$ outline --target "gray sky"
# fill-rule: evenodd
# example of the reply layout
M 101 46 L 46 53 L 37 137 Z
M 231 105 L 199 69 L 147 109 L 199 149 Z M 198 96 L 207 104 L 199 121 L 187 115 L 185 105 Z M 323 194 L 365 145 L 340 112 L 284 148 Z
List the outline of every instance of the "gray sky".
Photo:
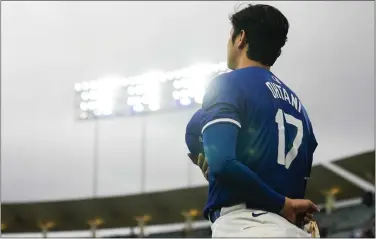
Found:
M 2 24 L 1 147 L 1 201 L 30 201 L 64 199 L 90 196 L 93 155 L 93 122 L 76 122 L 74 112 L 74 83 L 96 79 L 109 74 L 129 76 L 145 72 L 151 69 L 174 70 L 202 61 L 217 62 L 226 60 L 226 44 L 230 29 L 228 16 L 234 9 L 235 2 L 172 2 L 158 3 L 102 2 L 3 2 L 1 10 Z M 298 94 L 307 109 L 312 120 L 319 144 L 314 163 L 336 159 L 374 148 L 374 2 L 275 2 L 271 4 L 279 8 L 289 19 L 291 26 L 288 42 L 273 71 Z M 140 192 L 141 119 L 137 117 L 102 121 L 100 125 L 99 156 L 99 195 L 127 194 Z M 193 112 L 192 110 L 147 117 L 146 163 L 146 189 L 150 191 L 161 190 L 187 186 L 188 168 L 189 163 L 185 156 L 184 133 L 186 123 Z M 205 183 L 197 169 L 190 165 L 192 185 L 201 185 Z

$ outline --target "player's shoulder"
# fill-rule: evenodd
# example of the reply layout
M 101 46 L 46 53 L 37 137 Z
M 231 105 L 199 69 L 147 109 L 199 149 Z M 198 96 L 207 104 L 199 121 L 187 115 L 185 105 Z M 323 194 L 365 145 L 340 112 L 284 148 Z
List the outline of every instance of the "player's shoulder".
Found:
M 224 87 L 235 82 L 231 82 L 235 75 L 232 70 L 231 72 L 223 73 L 220 74 L 216 76 L 210 81 L 208 89 L 212 89 L 214 87 Z
M 230 72 L 224 73 L 218 75 L 211 80 L 207 88 L 206 93 L 207 94 L 209 95 L 214 94 L 222 94 L 235 93 L 241 89 L 238 75 L 235 70 Z
M 204 96 L 203 103 L 203 108 L 208 105 L 214 104 L 218 101 L 233 101 L 235 97 L 239 97 L 240 95 L 241 88 L 237 82 L 236 78 L 233 76 L 237 75 L 232 72 L 227 72 L 229 73 L 224 73 L 217 76 L 212 79 L 208 85 Z

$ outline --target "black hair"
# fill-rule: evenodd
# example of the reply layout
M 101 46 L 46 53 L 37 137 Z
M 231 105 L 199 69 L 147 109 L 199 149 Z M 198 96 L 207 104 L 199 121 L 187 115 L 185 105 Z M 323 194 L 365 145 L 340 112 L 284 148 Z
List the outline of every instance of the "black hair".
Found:
M 287 35 L 289 28 L 289 23 L 286 17 L 276 8 L 268 5 L 260 4 L 254 5 L 250 4 L 247 7 L 237 12 L 230 16 L 230 20 L 232 24 L 233 30 L 232 42 L 234 43 L 236 38 L 242 30 L 245 32 L 245 39 L 248 46 L 247 57 L 264 65 L 268 66 L 272 66 L 281 54 L 281 49 L 285 44 L 287 40 Z

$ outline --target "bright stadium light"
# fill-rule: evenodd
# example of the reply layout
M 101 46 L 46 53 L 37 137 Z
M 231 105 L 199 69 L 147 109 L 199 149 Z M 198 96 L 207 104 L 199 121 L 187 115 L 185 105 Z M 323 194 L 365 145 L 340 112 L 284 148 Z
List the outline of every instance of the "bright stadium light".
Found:
M 108 115 L 112 114 L 112 112 L 113 106 L 112 101 L 98 101 L 97 108 L 97 109 L 99 113 L 104 115 Z
M 147 109 L 151 111 L 155 111 L 160 109 L 160 102 L 161 94 L 160 89 L 161 85 L 161 81 L 166 78 L 166 74 L 162 72 L 158 71 L 153 71 L 155 72 L 151 72 L 138 76 L 137 78 L 139 82 L 135 83 L 127 88 L 128 92 L 127 104 L 132 106 L 134 112 L 141 112 Z M 136 79 L 133 76 L 132 80 Z
M 174 80 L 173 83 L 173 87 L 176 89 L 180 89 L 181 87 L 181 81 L 179 78 L 178 80 Z
M 83 82 L 82 85 L 82 90 L 89 90 L 90 86 L 89 82 Z
M 190 97 L 203 96 L 205 92 L 205 87 L 208 81 L 206 77 L 197 77 L 199 78 L 194 78 L 189 80 L 189 84 L 190 83 L 188 87 L 189 95 Z
M 145 105 L 149 104 L 150 101 L 151 103 L 150 97 L 149 97 L 145 95 L 141 97 L 141 103 L 143 104 L 147 104 Z
M 88 92 L 88 99 L 91 100 L 96 100 L 97 98 L 97 91 L 93 90 L 92 90 Z
M 189 90 L 187 89 L 182 89 L 180 92 L 180 97 L 183 98 L 189 98 Z
M 180 100 L 180 104 L 184 105 L 185 106 L 192 104 L 191 103 L 191 99 L 189 98 L 183 98 L 181 99 Z
M 154 111 L 156 111 L 160 109 L 160 101 L 161 95 L 160 88 L 161 84 L 158 82 L 151 80 L 147 83 L 144 86 L 144 93 L 142 103 L 146 105 L 148 105 L 149 110 Z
M 173 94 L 173 99 L 175 100 L 179 100 L 181 98 L 180 95 L 180 91 L 175 91 L 177 90 L 173 91 L 172 96 Z
M 131 86 L 129 86 L 127 90 L 129 96 L 130 95 L 134 95 L 135 93 L 135 87 Z
M 160 109 L 160 105 L 159 102 L 154 102 L 148 105 L 148 106 L 151 111 L 156 111 Z
M 93 90 L 97 89 L 99 84 L 98 83 L 97 81 L 92 81 L 90 82 L 89 83 L 89 87 L 92 91 Z
M 202 102 L 206 87 L 209 81 L 219 75 L 230 71 L 227 67 L 226 61 L 217 64 L 205 63 L 197 63 L 187 67 L 167 72 L 163 71 L 150 71 L 142 74 L 126 77 L 114 76 L 109 76 L 93 81 L 82 82 L 74 84 L 74 89 L 77 93 L 75 94 L 78 100 L 77 109 L 87 113 L 86 119 L 91 119 L 93 115 L 98 117 L 108 115 L 126 115 L 133 110 L 135 112 L 142 112 L 157 111 L 161 109 L 173 109 L 178 107 L 178 105 L 185 106 L 196 104 L 202 104 Z M 164 97 L 162 92 L 167 92 L 169 98 Z M 166 84 L 166 80 L 171 82 Z M 165 102 L 169 100 L 172 102 Z
M 89 99 L 89 95 L 88 92 L 85 91 L 81 93 L 81 96 L 82 100 L 87 101 Z
M 95 104 L 90 109 L 96 112 L 96 115 L 110 115 L 113 113 L 114 103 L 114 96 L 115 90 L 119 88 L 124 81 L 124 78 L 116 76 L 109 76 L 102 78 L 96 82 L 96 84 L 97 90 L 91 95 L 96 98 Z
M 142 112 L 144 110 L 144 106 L 142 104 L 138 104 L 133 106 L 133 110 L 137 112 Z
M 82 88 L 81 83 L 77 83 L 74 85 L 75 91 L 77 91 L 78 92 L 82 90 Z
M 190 98 L 194 98 L 194 101 L 199 104 L 202 104 L 202 102 L 205 92 L 205 88 L 203 87 L 199 88 L 197 88 L 193 91 L 191 91 L 192 93 L 192 97 Z
M 138 104 L 142 103 L 140 102 L 142 101 L 140 96 L 130 96 L 132 97 L 128 97 L 127 102 L 128 105 L 131 106 Z
M 88 104 L 86 102 L 82 102 L 81 104 L 80 102 L 80 109 L 83 111 L 87 111 L 88 109 Z
M 97 107 L 97 102 L 93 101 L 91 101 L 87 103 L 87 108 L 90 110 L 95 110 Z
M 101 89 L 103 90 L 98 90 L 97 103 L 97 110 L 102 114 L 110 114 L 107 112 L 112 112 L 113 106 L 113 90 L 111 89 Z
M 135 94 L 138 95 L 143 95 L 145 91 L 145 88 L 144 90 L 145 86 L 143 85 L 139 85 L 135 86 Z
M 81 112 L 80 114 L 80 118 L 83 119 L 87 119 L 88 117 L 88 113 L 86 112 Z

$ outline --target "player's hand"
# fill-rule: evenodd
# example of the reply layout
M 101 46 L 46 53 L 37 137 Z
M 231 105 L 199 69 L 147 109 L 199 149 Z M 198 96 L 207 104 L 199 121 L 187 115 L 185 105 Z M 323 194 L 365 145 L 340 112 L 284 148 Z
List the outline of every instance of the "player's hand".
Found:
M 297 223 L 297 219 L 300 215 L 304 215 L 304 221 L 309 220 L 312 218 L 312 214 L 320 211 L 317 206 L 312 201 L 304 199 L 291 199 L 286 197 L 285 200 L 285 204 L 281 212 L 282 215 L 288 220 L 292 223 L 295 224 Z
M 206 179 L 207 181 L 208 179 L 208 173 L 209 171 L 208 164 L 205 158 L 204 154 L 194 155 L 190 153 L 188 153 L 188 156 L 194 164 L 196 164 L 201 170 L 203 174 Z
M 309 213 L 300 213 L 302 214 L 297 214 L 296 219 L 296 223 L 294 224 L 300 228 L 303 228 L 304 226 L 304 225 L 308 224 L 312 221 L 314 221 L 313 214 Z

